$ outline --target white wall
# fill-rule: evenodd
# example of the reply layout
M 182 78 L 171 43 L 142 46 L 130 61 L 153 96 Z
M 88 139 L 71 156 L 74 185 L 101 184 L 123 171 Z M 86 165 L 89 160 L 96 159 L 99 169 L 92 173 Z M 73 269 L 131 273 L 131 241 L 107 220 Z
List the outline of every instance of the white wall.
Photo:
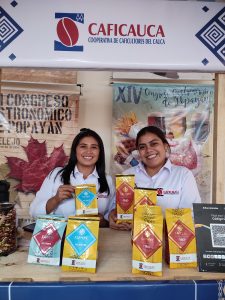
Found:
M 81 128 L 84 127 L 92 129 L 96 131 L 102 138 L 104 143 L 106 156 L 106 170 L 108 174 L 110 169 L 111 149 L 112 125 L 112 88 L 110 84 L 112 76 L 112 72 L 106 71 L 78 71 L 77 83 L 83 84 L 82 91 L 82 95 L 80 99 L 79 127 Z

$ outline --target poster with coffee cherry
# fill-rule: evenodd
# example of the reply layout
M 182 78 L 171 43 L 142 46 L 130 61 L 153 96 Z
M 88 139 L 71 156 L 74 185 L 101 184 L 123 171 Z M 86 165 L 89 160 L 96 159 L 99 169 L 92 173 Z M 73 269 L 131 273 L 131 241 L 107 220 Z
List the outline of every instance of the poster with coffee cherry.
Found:
M 157 83 L 148 84 L 132 83 L 113 83 L 113 140 L 112 144 L 113 148 L 112 170 L 114 174 L 119 174 L 124 170 L 139 163 L 139 156 L 135 146 L 135 139 L 139 130 L 145 126 L 150 125 L 159 127 L 165 134 L 171 148 L 170 159 L 173 164 L 187 167 L 192 171 L 196 179 L 201 197 L 206 202 L 210 204 L 211 200 L 212 154 L 213 122 L 214 84 Z

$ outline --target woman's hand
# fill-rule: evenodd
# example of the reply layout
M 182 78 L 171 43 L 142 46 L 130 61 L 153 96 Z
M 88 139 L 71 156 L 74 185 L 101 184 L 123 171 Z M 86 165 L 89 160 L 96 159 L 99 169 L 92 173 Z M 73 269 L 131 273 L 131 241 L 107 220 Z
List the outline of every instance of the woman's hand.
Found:
M 70 185 L 60 185 L 58 189 L 56 195 L 49 199 L 46 205 L 46 213 L 48 214 L 50 213 L 58 207 L 58 206 L 63 200 L 68 199 L 74 197 L 75 189 Z
M 99 213 L 98 216 L 100 218 L 100 222 L 99 225 L 101 228 L 105 228 L 109 227 L 109 223 L 106 219 L 105 220 L 103 215 Z
M 117 230 L 127 230 L 125 231 L 131 230 L 132 226 L 133 225 L 127 222 L 119 223 L 120 224 L 115 223 L 117 222 L 117 216 L 116 211 L 115 209 L 111 211 L 109 215 L 109 224 L 110 228 Z
M 74 197 L 75 189 L 75 188 L 70 185 L 63 185 L 59 186 L 59 187 L 55 196 L 55 200 L 59 203 L 58 204 L 64 200 L 70 198 Z

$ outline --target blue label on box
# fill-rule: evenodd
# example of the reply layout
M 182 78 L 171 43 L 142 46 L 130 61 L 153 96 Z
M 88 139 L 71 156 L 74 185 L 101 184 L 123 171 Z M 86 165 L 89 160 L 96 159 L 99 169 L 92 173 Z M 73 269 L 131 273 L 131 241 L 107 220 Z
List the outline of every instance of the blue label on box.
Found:
M 95 194 L 90 191 L 87 189 L 83 190 L 77 197 L 77 199 L 81 202 L 86 206 L 90 206 L 90 205 L 93 201 L 95 198 Z
M 81 224 L 72 232 L 66 237 L 66 239 L 78 255 L 81 256 L 89 247 L 93 245 L 96 240 L 95 236 L 94 236 L 90 230 L 85 224 Z

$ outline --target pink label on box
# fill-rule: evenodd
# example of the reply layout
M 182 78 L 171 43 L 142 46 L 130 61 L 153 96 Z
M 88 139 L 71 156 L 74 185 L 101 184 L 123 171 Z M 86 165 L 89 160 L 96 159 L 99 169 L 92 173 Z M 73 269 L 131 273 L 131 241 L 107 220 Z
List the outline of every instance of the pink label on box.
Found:
M 53 224 L 49 224 L 33 236 L 33 238 L 37 244 L 41 251 L 44 256 L 60 239 L 60 237 L 57 230 Z

